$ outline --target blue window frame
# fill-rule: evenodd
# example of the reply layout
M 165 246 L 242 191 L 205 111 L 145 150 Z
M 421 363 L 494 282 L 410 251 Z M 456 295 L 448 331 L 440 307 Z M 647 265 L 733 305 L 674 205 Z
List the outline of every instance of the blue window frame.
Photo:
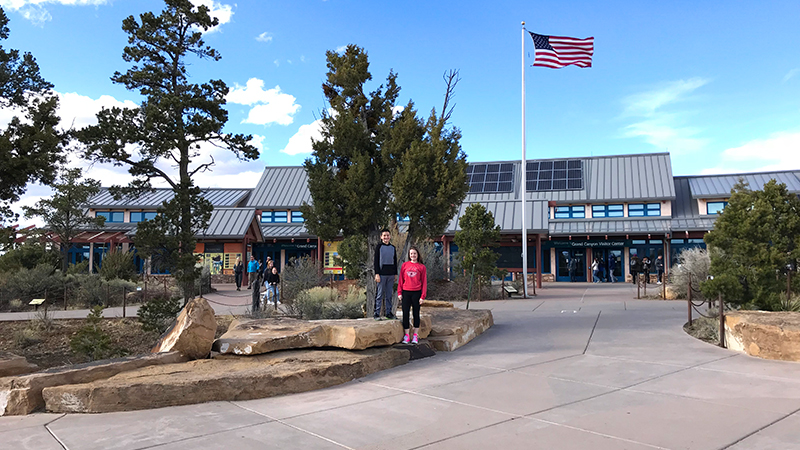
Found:
M 729 203 L 726 201 L 718 201 L 716 202 L 709 202 L 706 204 L 707 208 L 707 215 L 715 215 L 721 213 L 727 205 Z
M 124 223 L 124 212 L 120 211 L 96 211 L 96 217 L 106 217 L 106 223 Z
M 407 216 L 400 216 L 399 212 L 397 215 L 396 213 L 396 218 L 397 222 L 410 222 L 410 218 Z
M 581 219 L 585 218 L 585 206 L 581 205 L 579 206 L 556 206 L 554 216 L 555 219 Z
M 261 223 L 287 223 L 287 219 L 288 215 L 287 211 L 263 211 L 261 217 Z
M 638 204 L 628 204 L 628 216 L 631 217 L 658 216 L 661 216 L 661 203 L 640 203 Z
M 291 211 L 291 222 L 294 223 L 304 223 L 304 219 L 303 215 L 301 211 Z
M 624 217 L 624 209 L 622 204 L 613 204 L 609 205 L 592 205 L 592 216 L 595 218 L 618 217 Z
M 157 216 L 157 212 L 130 212 L 130 223 L 137 223 L 142 221 L 151 220 Z

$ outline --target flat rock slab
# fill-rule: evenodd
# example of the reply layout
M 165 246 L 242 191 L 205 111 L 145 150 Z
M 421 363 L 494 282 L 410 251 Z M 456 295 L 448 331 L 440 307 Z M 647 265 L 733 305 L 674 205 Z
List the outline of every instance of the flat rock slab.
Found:
M 42 391 L 48 387 L 85 383 L 110 377 L 126 371 L 138 369 L 147 366 L 178 363 L 187 359 L 177 352 L 150 355 L 130 357 L 98 361 L 72 366 L 66 366 L 53 368 L 33 374 L 0 379 L 0 416 L 7 415 L 25 415 L 43 407 L 45 403 L 42 396 Z
M 730 349 L 744 352 L 750 355 L 767 359 L 771 359 L 791 361 L 800 361 L 800 313 L 793 312 L 739 311 L 725 315 L 725 330 L 726 346 Z
M 402 323 L 398 320 L 377 321 L 370 319 L 321 320 L 311 321 L 282 318 L 280 319 L 264 319 L 237 321 L 232 322 L 227 332 L 214 342 L 213 351 L 223 354 L 248 355 L 257 355 L 276 351 L 292 349 L 333 347 L 351 350 L 361 350 L 373 347 L 387 346 L 400 342 L 403 336 Z M 421 317 L 421 337 L 426 337 L 431 328 L 430 316 Z
M 0 352 L 0 378 L 8 376 L 30 373 L 38 370 L 38 366 L 27 361 L 25 357 L 20 356 L 7 352 Z
M 409 352 L 410 356 L 410 360 L 415 360 L 433 356 L 436 354 L 435 350 L 432 344 L 426 340 L 422 340 L 417 344 L 405 344 L 401 343 L 393 345 L 393 348 L 404 350 Z
M 453 308 L 454 306 L 452 302 L 436 300 L 431 300 L 425 299 L 422 304 L 423 307 L 432 308 Z
M 469 310 L 437 308 L 425 309 L 425 313 L 431 316 L 432 326 L 428 339 L 436 351 L 453 351 L 469 342 L 488 329 L 493 325 L 493 317 L 490 310 Z
M 53 412 L 74 412 L 95 413 L 136 410 L 217 401 L 248 400 L 308 391 L 333 386 L 408 362 L 410 352 L 392 348 L 383 348 L 360 351 L 327 350 L 288 351 L 250 357 L 225 356 L 219 359 L 196 360 L 183 363 L 148 367 L 90 383 L 45 388 L 43 394 L 47 410 Z

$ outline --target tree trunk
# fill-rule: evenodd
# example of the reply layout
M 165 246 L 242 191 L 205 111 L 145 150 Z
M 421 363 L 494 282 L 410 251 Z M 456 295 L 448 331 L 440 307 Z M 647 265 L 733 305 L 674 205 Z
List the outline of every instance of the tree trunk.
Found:
M 375 281 L 374 260 L 374 256 L 376 248 L 380 242 L 380 231 L 377 227 L 373 227 L 369 232 L 367 239 L 368 248 L 366 275 L 367 273 L 366 288 L 366 293 L 367 299 L 366 301 L 367 309 L 366 313 L 368 318 L 373 314 L 375 310 L 377 287 Z

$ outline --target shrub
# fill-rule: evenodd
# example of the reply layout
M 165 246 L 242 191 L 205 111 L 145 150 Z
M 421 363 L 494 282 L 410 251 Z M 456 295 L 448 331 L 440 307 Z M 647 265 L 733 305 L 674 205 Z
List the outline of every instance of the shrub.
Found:
M 70 293 L 69 297 L 73 305 L 94 307 L 96 305 L 117 306 L 122 304 L 123 295 L 136 290 L 138 284 L 122 279 L 107 280 L 96 274 L 81 273 L 67 276 L 67 280 L 69 284 Z
M 700 289 L 700 285 L 708 278 L 711 261 L 708 250 L 699 248 L 695 248 L 685 250 L 678 255 L 678 264 L 672 267 L 669 272 L 668 283 L 671 289 L 677 294 L 679 298 L 686 298 L 689 280 L 691 277 L 693 290 L 693 299 L 701 300 L 703 298 Z
M 0 272 L 12 272 L 21 269 L 33 269 L 38 266 L 43 264 L 53 268 L 60 266 L 61 258 L 58 251 L 45 244 L 43 244 L 32 239 L 28 239 L 25 243 L 16 248 L 9 250 L 0 256 Z
M 309 320 L 326 319 L 335 319 L 358 318 L 364 317 L 364 306 L 366 302 L 366 294 L 365 290 L 354 287 L 350 287 L 344 299 L 341 299 L 338 291 L 334 288 L 322 287 L 316 287 L 311 289 L 305 290 L 298 294 L 295 300 L 295 306 L 301 318 Z
M 63 286 L 61 274 L 48 264 L 41 264 L 32 269 L 22 268 L 8 274 L 4 279 L 1 286 L 0 298 L 5 299 L 18 299 L 24 304 L 28 304 L 32 298 L 43 298 L 46 293 L 48 297 L 58 297 L 60 292 L 63 296 Z M 0 304 L 0 307 L 7 308 L 8 304 Z
M 15 332 L 13 336 L 13 343 L 15 347 L 19 349 L 23 349 L 29 346 L 40 342 L 41 341 L 39 332 L 37 330 L 30 328 L 25 328 Z
M 469 276 L 458 275 L 452 281 L 442 280 L 429 280 L 427 298 L 446 301 L 461 301 L 467 299 L 469 291 Z M 473 283 L 473 292 L 477 287 L 476 283 Z
M 300 258 L 292 258 L 287 266 L 283 268 L 281 275 L 282 286 L 281 297 L 281 302 L 285 304 L 290 304 L 301 291 L 324 285 L 326 279 L 321 262 L 314 260 L 308 256 L 304 256 Z
M 140 306 L 138 312 L 138 319 L 141 324 L 144 331 L 149 332 L 154 332 L 160 334 L 164 333 L 170 326 L 177 316 L 181 309 L 181 297 L 161 297 L 154 298 Z
M 115 347 L 112 342 L 111 337 L 101 329 L 102 315 L 103 307 L 98 305 L 93 308 L 87 316 L 86 323 L 82 328 L 77 331 L 70 341 L 70 347 L 74 353 L 86 356 L 91 360 L 103 359 L 126 354 L 126 351 Z
M 55 324 L 54 320 L 52 316 L 48 311 L 47 308 L 41 308 L 36 311 L 34 316 L 31 320 L 31 328 L 39 331 L 46 332 L 50 332 L 54 328 Z
M 118 251 L 105 254 L 102 259 L 102 264 L 100 268 L 99 273 L 104 279 L 109 280 L 119 279 L 126 280 L 134 280 L 137 276 L 137 271 L 134 262 L 134 252 L 127 252 Z M 88 265 L 87 270 L 88 273 Z

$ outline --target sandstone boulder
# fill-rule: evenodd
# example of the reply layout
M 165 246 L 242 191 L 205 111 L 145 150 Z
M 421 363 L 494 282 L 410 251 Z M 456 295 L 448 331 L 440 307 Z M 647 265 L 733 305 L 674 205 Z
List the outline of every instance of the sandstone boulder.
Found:
M 493 317 L 490 310 L 480 310 L 442 309 L 435 308 L 425 310 L 431 316 L 432 326 L 431 331 L 427 338 L 436 351 L 453 351 L 469 342 L 488 329 L 493 325 Z
M 800 361 L 800 313 L 792 312 L 739 311 L 725 315 L 725 336 L 726 346 L 730 349 L 744 352 L 750 355 L 767 359 L 794 361 Z
M 172 325 L 160 338 L 151 351 L 155 353 L 177 351 L 191 359 L 198 359 L 207 357 L 210 353 L 216 332 L 217 325 L 214 310 L 204 298 L 196 298 L 189 301 L 181 311 L 176 320 Z
M 125 371 L 132 370 L 151 365 L 170 364 L 186 361 L 186 358 L 177 352 L 98 361 L 72 366 L 67 366 L 48 369 L 34 374 L 12 377 L 0 378 L 0 416 L 7 415 L 21 415 L 28 414 L 45 406 L 41 391 L 48 387 L 91 382 L 97 380 L 107 378 Z
M 85 384 L 45 388 L 43 393 L 47 410 L 53 412 L 89 412 L 93 413 L 134 410 L 191 404 L 213 401 L 227 401 L 248 400 L 301 392 L 333 386 L 405 363 L 409 360 L 409 352 L 389 347 L 355 352 L 340 350 L 313 350 L 281 352 L 244 358 L 229 356 L 218 359 L 195 360 L 186 363 L 144 368 L 136 371 L 123 373 L 107 379 Z
M 370 319 L 317 320 L 312 321 L 283 318 L 279 319 L 265 319 L 233 321 L 227 332 L 214 342 L 213 350 L 222 354 L 254 355 L 290 349 L 334 347 L 352 350 L 362 350 L 367 348 L 392 345 L 401 341 L 403 334 L 401 321 L 396 320 L 377 321 Z M 431 316 L 421 315 L 420 337 L 426 337 L 431 329 Z
M 34 372 L 38 369 L 37 365 L 28 362 L 25 357 L 20 356 L 7 352 L 0 352 L 0 378 L 8 376 L 16 375 Z
M 431 300 L 425 299 L 422 304 L 423 307 L 432 308 L 453 308 L 454 306 L 452 302 L 435 300 Z

